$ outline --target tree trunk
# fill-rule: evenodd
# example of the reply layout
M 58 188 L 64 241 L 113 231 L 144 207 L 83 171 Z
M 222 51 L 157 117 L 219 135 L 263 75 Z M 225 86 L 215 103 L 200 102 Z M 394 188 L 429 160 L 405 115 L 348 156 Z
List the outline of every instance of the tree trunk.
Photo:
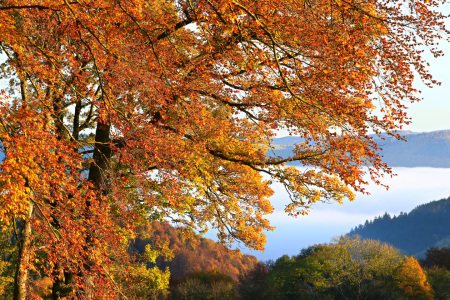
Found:
M 99 192 L 104 194 L 107 193 L 107 186 L 105 173 L 109 167 L 111 155 L 111 149 L 109 144 L 110 140 L 110 131 L 111 125 L 108 123 L 103 123 L 98 120 L 95 136 L 95 146 L 93 156 L 93 161 L 90 167 L 88 180 L 93 184 L 93 188 Z M 93 276 L 89 275 L 85 275 L 85 287 L 81 293 L 82 297 L 89 299 L 94 299 L 93 284 Z M 92 247 L 90 238 L 87 235 L 85 252 L 89 252 L 91 247 Z M 86 218 L 90 217 L 91 204 L 88 200 L 86 203 Z M 91 267 L 88 261 L 85 266 L 86 271 L 90 271 Z
M 93 161 L 90 167 L 88 180 L 93 183 L 95 188 L 98 190 L 104 189 L 105 179 L 105 171 L 108 169 L 111 157 L 111 148 L 109 144 L 110 140 L 110 131 L 111 125 L 109 124 L 98 121 L 96 130 L 95 139 L 95 147 L 93 155 Z
M 27 218 L 23 220 L 19 243 L 19 255 L 16 270 L 14 281 L 14 300 L 25 300 L 27 295 L 27 289 L 28 267 L 30 256 L 31 234 L 31 219 L 33 212 L 34 206 L 30 201 Z

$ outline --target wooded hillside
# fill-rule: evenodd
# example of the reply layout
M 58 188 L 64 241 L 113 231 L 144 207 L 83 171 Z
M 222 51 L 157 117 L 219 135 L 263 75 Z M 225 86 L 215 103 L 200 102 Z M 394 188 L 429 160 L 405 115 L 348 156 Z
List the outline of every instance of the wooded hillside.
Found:
M 366 221 L 364 225 L 362 224 L 351 230 L 350 234 L 353 235 L 357 234 L 365 238 L 375 239 L 380 241 L 389 243 L 398 248 L 409 255 L 422 255 L 426 249 L 432 246 L 437 246 L 441 247 L 450 246 L 450 198 L 443 199 L 418 206 L 409 213 L 401 213 L 400 215 L 391 217 L 387 212 L 382 216 L 377 217 L 372 221 Z
M 239 255 L 220 244 L 196 234 L 189 233 L 181 228 L 174 228 L 167 222 L 160 222 L 156 221 L 151 224 L 140 229 L 140 234 L 146 238 L 136 239 L 132 247 L 132 249 L 142 254 L 145 250 L 145 246 L 160 243 L 168 245 L 169 249 L 173 250 L 174 258 L 170 260 L 160 257 L 156 260 L 158 267 L 164 270 L 168 266 L 172 277 L 179 277 L 200 270 L 206 271 L 217 270 L 237 281 L 240 275 L 252 269 L 258 261 L 255 256 L 247 255 Z

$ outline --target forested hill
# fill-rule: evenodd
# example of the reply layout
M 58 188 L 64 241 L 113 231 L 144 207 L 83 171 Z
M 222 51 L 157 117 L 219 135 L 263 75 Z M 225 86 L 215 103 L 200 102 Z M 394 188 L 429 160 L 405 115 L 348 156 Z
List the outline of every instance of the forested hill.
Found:
M 378 138 L 375 139 L 383 150 L 381 152 L 384 157 L 384 161 L 393 167 L 431 167 L 450 168 L 450 130 L 439 131 L 420 133 L 408 131 L 399 132 L 406 136 L 407 142 L 397 140 L 393 138 L 388 138 L 385 140 Z M 284 137 L 274 139 L 275 151 L 275 155 L 285 157 L 289 156 L 292 152 L 294 145 L 303 141 L 300 137 Z
M 224 246 L 211 240 L 196 234 L 188 234 L 180 228 L 174 228 L 167 222 L 155 222 L 144 227 L 139 228 L 140 238 L 135 240 L 131 250 L 141 254 L 145 252 L 145 246 L 149 244 L 153 246 L 157 244 L 164 244 L 175 253 L 172 260 L 166 260 L 160 257 L 156 261 L 159 268 L 163 270 L 168 267 L 173 277 L 179 277 L 199 270 L 206 271 L 210 271 L 217 270 L 237 281 L 240 275 L 245 273 L 252 269 L 258 261 L 256 257 L 244 254 L 240 256 L 229 250 Z
M 350 231 L 351 235 L 357 234 L 365 238 L 375 239 L 380 241 L 389 243 L 402 250 L 405 254 L 421 256 L 429 246 L 450 247 L 450 196 L 449 198 L 431 202 L 417 207 L 408 213 L 401 213 L 400 215 L 392 217 L 386 213 L 382 216 L 376 218 L 372 221 L 366 221 L 364 225 L 360 225 Z

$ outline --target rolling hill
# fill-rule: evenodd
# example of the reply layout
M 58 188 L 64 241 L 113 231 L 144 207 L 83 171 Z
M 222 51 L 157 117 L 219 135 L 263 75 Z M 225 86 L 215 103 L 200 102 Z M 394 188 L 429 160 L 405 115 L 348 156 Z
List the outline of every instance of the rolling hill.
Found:
M 406 136 L 407 142 L 403 141 L 399 141 L 393 138 L 387 138 L 384 140 L 378 137 L 374 137 L 376 141 L 382 149 L 383 160 L 392 167 L 423 167 L 450 168 L 450 130 L 419 133 L 408 131 L 399 132 Z M 285 157 L 291 155 L 294 145 L 303 141 L 301 137 L 288 136 L 274 139 L 275 155 Z

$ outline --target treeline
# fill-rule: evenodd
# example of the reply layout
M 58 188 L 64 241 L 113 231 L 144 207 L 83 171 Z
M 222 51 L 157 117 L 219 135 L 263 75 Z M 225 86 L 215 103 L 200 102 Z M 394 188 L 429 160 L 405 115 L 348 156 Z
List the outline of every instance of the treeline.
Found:
M 403 255 L 396 249 L 390 245 L 373 240 L 364 240 L 356 236 L 344 236 L 328 244 L 315 245 L 302 250 L 298 256 L 283 256 L 275 261 L 261 262 L 257 263 L 254 268 L 241 275 L 238 282 L 233 282 L 231 278 L 217 271 L 199 271 L 188 274 L 172 282 L 170 288 L 164 295 L 160 294 L 156 299 L 192 299 L 205 300 L 209 299 L 276 300 L 303 299 L 397 299 L 450 299 L 450 248 L 429 248 L 423 260 L 418 261 L 413 257 Z
M 391 217 L 388 213 L 378 217 L 371 221 L 366 221 L 364 225 L 361 224 L 350 231 L 350 235 L 359 235 L 365 238 L 374 239 L 391 244 L 403 252 L 408 255 L 423 255 L 426 249 L 432 246 L 450 246 L 450 198 L 443 199 L 418 206 L 409 213 L 400 213 L 400 215 Z
M 402 255 L 398 250 L 391 246 L 374 240 L 364 240 L 356 236 L 344 236 L 329 244 L 316 245 L 302 250 L 299 255 L 291 257 L 283 256 L 273 262 L 261 263 L 252 271 L 243 276 L 240 282 L 239 290 L 242 299 L 433 299 L 434 293 L 433 288 L 427 280 L 425 272 L 415 258 Z
M 154 280 L 134 281 L 132 288 L 136 299 L 180 300 L 184 299 L 207 300 L 217 299 L 268 300 L 311 299 L 450 299 L 450 248 L 431 247 L 426 251 L 423 259 L 417 260 L 413 257 L 403 255 L 399 250 L 388 244 L 354 235 L 343 236 L 327 244 L 315 245 L 304 249 L 296 256 L 283 256 L 274 261 L 258 262 L 255 257 L 247 255 L 240 256 L 221 245 L 182 228 L 172 228 L 168 222 L 155 222 L 139 229 L 140 237 L 129 248 L 130 253 L 147 265 L 149 271 L 155 266 L 171 272 L 169 286 L 166 290 L 148 284 Z M 54 299 L 49 278 L 35 277 L 32 286 L 33 294 L 44 299 Z M 3 269 L 0 285 L 0 299 L 9 299 L 7 288 L 14 278 Z M 172 254 L 164 257 L 151 256 L 152 250 L 159 247 L 171 249 Z M 148 279 L 152 278 L 152 273 L 148 273 Z M 5 266 L 0 264 L 0 270 Z

